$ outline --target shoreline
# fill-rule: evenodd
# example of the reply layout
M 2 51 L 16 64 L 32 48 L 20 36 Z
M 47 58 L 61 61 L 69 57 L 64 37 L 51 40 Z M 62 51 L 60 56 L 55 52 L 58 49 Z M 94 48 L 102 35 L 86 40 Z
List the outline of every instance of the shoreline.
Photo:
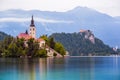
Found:
M 0 57 L 1 58 L 14 58 L 27 59 L 25 58 L 30 59 L 45 58 L 65 58 L 72 57 L 70 58 L 75 57 L 120 57 L 120 55 L 118 56 L 119 55 L 115 55 L 111 56 L 70 56 L 58 57 L 21 57 L 23 58 L 19 57 Z
M 120 55 L 118 56 L 119 55 L 115 55 L 113 56 L 68 56 L 71 57 L 120 57 Z

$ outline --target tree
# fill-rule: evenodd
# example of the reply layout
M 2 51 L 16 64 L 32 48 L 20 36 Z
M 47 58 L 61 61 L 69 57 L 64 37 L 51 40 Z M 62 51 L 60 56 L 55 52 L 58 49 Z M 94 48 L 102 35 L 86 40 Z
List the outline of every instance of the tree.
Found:
M 40 49 L 40 51 L 39 49 L 35 55 L 35 57 L 47 57 L 47 51 L 44 49 Z
M 39 37 L 43 39 L 46 41 L 47 43 L 49 39 L 48 39 L 47 35 L 43 35 Z
M 48 35 L 44 35 L 39 38 L 41 38 L 45 40 L 45 44 L 48 45 L 49 45 L 49 40 L 47 36 Z
M 66 52 L 62 44 L 61 43 L 57 43 L 56 42 L 55 47 L 54 49 L 63 56 L 67 53 Z
M 34 41 L 35 40 L 31 38 L 31 39 L 28 40 L 27 45 L 28 43 L 27 54 L 28 56 L 32 56 L 33 57 L 36 52 L 37 54 L 38 49 L 39 51 L 39 46 L 38 42 Z
M 15 57 L 19 56 L 20 52 L 19 54 L 20 49 L 19 51 L 18 48 L 15 43 L 11 43 L 8 47 L 7 51 L 8 49 L 8 53 L 7 56 L 11 56 Z
M 27 43 L 28 44 L 27 51 L 27 55 L 30 56 L 32 55 L 34 46 L 33 45 L 34 38 L 33 40 L 32 38 L 28 40 Z
M 55 46 L 55 42 L 53 37 L 50 37 L 49 40 L 49 45 L 53 50 Z

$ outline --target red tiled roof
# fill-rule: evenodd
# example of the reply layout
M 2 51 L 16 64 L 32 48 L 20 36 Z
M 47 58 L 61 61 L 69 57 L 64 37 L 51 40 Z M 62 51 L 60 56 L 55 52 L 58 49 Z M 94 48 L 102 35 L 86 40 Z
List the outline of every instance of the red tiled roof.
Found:
M 38 42 L 45 41 L 44 39 L 40 38 L 37 39 Z
M 25 38 L 23 39 L 27 40 L 31 38 L 33 37 L 28 35 L 30 34 L 22 33 L 20 33 L 18 36 L 18 38 Z

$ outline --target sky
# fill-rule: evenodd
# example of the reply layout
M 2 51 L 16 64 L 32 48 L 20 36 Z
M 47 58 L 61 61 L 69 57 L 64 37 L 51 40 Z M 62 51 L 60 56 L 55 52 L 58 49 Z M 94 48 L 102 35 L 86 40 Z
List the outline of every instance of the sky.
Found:
M 0 0 L 0 11 L 11 9 L 17 9 L 32 10 L 36 10 L 49 11 L 53 11 L 64 12 L 72 9 L 78 6 L 91 8 L 103 13 L 105 13 L 112 16 L 120 16 L 120 4 L 119 6 L 120 0 Z

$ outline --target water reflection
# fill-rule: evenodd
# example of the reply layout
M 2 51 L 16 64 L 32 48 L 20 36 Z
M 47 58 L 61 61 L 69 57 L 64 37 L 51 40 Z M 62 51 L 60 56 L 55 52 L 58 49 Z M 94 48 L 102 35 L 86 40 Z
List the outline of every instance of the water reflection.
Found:
M 114 58 L 113 56 L 113 69 L 114 67 L 113 71 L 114 69 L 114 74 L 118 75 L 118 73 L 120 77 L 120 75 L 119 70 L 120 72 L 118 65 L 119 67 L 119 60 L 118 62 L 119 58 L 120 57 L 115 56 Z M 116 77 L 117 80 L 119 80 L 120 78 Z
M 120 58 L 118 57 L 112 57 L 104 58 L 96 57 L 98 58 L 92 57 L 81 57 L 77 58 L 71 57 L 73 58 L 50 58 L 32 59 L 22 59 L 0 58 L 0 80 L 119 80 L 120 72 L 119 74 L 120 70 L 119 68 L 120 66 Z
M 16 69 L 14 70 L 19 71 L 16 73 L 18 77 L 17 80 L 21 80 L 22 78 L 23 80 L 29 79 L 29 80 L 35 80 L 35 76 L 36 76 L 36 71 L 35 71 L 35 63 L 32 62 L 30 59 L 18 59 L 18 61 L 17 64 L 16 64 L 17 66 L 16 66 Z M 18 65 L 17 64 L 18 64 Z M 15 76 L 16 76 L 16 75 Z
M 95 62 L 94 58 L 89 57 L 89 58 L 86 59 L 85 62 L 80 61 L 82 62 L 77 64 L 81 65 L 80 66 L 80 73 L 79 71 L 80 75 L 80 80 L 94 80 L 94 78 L 95 72 L 94 74 L 95 70 L 94 69 L 95 65 L 94 67 Z M 86 63 L 86 61 L 87 61 L 87 62 Z
M 46 80 L 47 77 L 47 60 L 46 59 L 39 59 L 39 71 L 38 71 L 40 75 L 39 75 L 39 78 L 37 78 L 37 80 Z M 40 79 L 39 79 L 40 78 Z

